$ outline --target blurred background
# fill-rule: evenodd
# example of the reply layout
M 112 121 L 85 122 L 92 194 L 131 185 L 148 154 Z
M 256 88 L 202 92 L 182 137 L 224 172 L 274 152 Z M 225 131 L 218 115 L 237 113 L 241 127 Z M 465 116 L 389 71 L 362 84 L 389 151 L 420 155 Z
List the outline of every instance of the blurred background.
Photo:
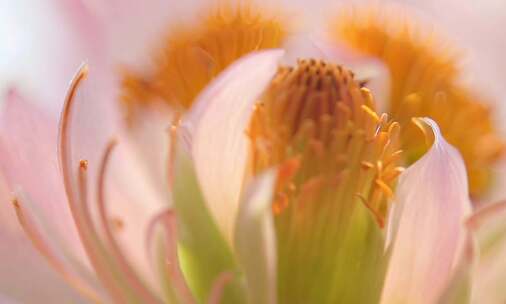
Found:
M 67 84 L 81 62 L 86 61 L 99 65 L 114 67 L 123 64 L 141 66 L 147 62 L 150 46 L 160 38 L 169 19 L 195 18 L 195 8 L 207 2 L 195 0 L 176 1 L 172 0 L 161 1 L 105 0 L 0 0 L 0 97 L 0 102 L 10 89 L 14 88 L 29 100 L 56 117 L 62 104 Z M 457 47 L 463 50 L 461 63 L 466 72 L 464 81 L 472 84 L 476 90 L 491 100 L 498 127 L 506 137 L 506 98 L 504 92 L 506 85 L 506 0 L 386 0 L 373 2 L 380 5 L 390 3 L 404 7 L 411 13 L 425 20 Z M 30 290 L 30 298 L 37 294 L 48 302 L 59 303 L 78 303 L 75 293 L 63 284 L 57 284 L 61 279 L 50 270 L 41 258 L 33 255 L 31 246 L 20 232 L 11 207 L 2 199 L 0 206 L 0 239 L 8 241 L 0 241 L 0 274 L 9 273 L 9 276 L 0 276 L 0 293 L 22 303 L 27 301 L 26 290 Z M 279 1 L 279 5 L 295 12 L 294 18 L 304 17 L 310 30 L 321 28 L 340 6 L 364 1 L 328 0 L 305 0 Z M 497 185 L 506 183 L 504 163 L 496 168 L 499 178 Z M 490 194 L 489 201 L 503 198 L 496 190 Z M 19 269 L 19 265 L 25 265 L 25 269 Z M 0 304 L 4 301 L 0 296 Z

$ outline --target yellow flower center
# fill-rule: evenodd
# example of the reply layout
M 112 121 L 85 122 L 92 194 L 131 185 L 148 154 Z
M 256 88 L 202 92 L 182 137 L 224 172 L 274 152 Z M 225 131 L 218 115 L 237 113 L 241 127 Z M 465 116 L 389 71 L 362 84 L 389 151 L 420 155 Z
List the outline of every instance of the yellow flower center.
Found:
M 348 287 L 335 283 L 339 276 L 354 273 L 349 279 L 376 281 L 368 271 L 370 259 L 351 271 L 346 264 L 354 264 L 356 259 L 367 259 L 369 253 L 382 252 L 380 241 L 374 237 L 383 225 L 394 180 L 403 169 L 396 165 L 401 153 L 397 148 L 397 138 L 400 131 L 399 124 L 389 121 L 386 116 L 376 114 L 372 95 L 354 79 L 353 73 L 340 66 L 312 59 L 299 61 L 295 67 L 280 67 L 276 75 L 256 106 L 248 132 L 251 142 L 251 162 L 253 174 L 257 174 L 267 168 L 274 166 L 280 167 L 276 188 L 276 196 L 272 205 L 276 223 L 278 256 L 278 290 L 280 303 L 292 303 L 296 299 L 302 302 L 334 303 L 338 298 L 355 302 L 357 295 L 340 295 Z M 316 280 L 320 286 L 311 286 Z M 371 298 L 377 294 L 371 291 Z
M 123 76 L 123 85 L 124 89 L 122 99 L 130 109 L 136 105 L 149 103 L 155 101 L 162 101 L 177 109 L 184 110 L 189 108 L 197 95 L 214 77 L 234 61 L 243 55 L 256 50 L 280 47 L 286 35 L 287 28 L 281 21 L 274 17 L 270 17 L 259 8 L 247 4 L 235 7 L 223 6 L 210 10 L 210 14 L 203 18 L 200 24 L 182 24 L 178 26 L 173 26 L 161 48 L 155 52 L 154 61 L 154 69 L 143 75 L 126 71 Z
M 421 156 L 425 149 L 423 142 L 415 134 L 416 128 L 409 124 L 412 117 L 430 117 L 438 123 L 445 138 L 460 151 L 465 161 L 469 177 L 471 195 L 479 195 L 486 191 L 490 184 L 491 167 L 498 158 L 504 154 L 504 141 L 498 135 L 492 120 L 490 110 L 484 100 L 459 82 L 460 71 L 455 53 L 440 46 L 448 44 L 432 35 L 426 35 L 406 20 L 400 21 L 394 11 L 390 13 L 374 9 L 360 9 L 345 13 L 338 17 L 334 29 L 335 37 L 363 54 L 381 59 L 390 70 L 391 84 L 388 111 L 403 127 L 401 139 L 406 161 L 410 164 Z
M 396 138 L 400 129 L 397 123 L 389 122 L 386 115 L 378 116 L 374 110 L 375 106 L 370 91 L 355 80 L 353 73 L 337 65 L 313 59 L 309 60 L 299 60 L 296 67 L 280 67 L 272 82 L 257 104 L 248 132 L 252 142 L 252 166 L 254 175 L 274 165 L 281 165 L 277 199 L 273 206 L 274 213 L 280 215 L 295 196 L 300 200 L 323 187 L 336 187 L 351 175 L 359 179 L 353 179 L 353 189 L 347 189 L 355 194 L 367 204 L 378 216 L 378 220 L 382 221 L 387 207 L 384 199 L 392 195 L 391 184 L 401 171 L 397 164 L 401 151 L 397 150 Z

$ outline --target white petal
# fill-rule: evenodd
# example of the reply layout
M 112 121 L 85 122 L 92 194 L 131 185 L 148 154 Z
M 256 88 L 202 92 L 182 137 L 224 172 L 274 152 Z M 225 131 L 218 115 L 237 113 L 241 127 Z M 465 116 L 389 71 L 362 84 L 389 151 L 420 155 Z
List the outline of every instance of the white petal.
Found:
M 447 143 L 441 135 L 435 122 L 426 118 L 422 120 L 431 127 L 435 136 L 434 144 L 426 155 L 406 170 L 400 177 L 394 205 L 393 218 L 389 220 L 389 234 L 388 239 L 392 240 L 391 247 L 391 256 L 382 297 L 382 303 L 434 303 L 451 277 L 455 267 L 461 256 L 466 238 L 466 230 L 463 224 L 465 217 L 471 212 L 471 206 L 468 194 L 467 176 L 464 164 L 458 151 Z
M 271 205 L 276 175 L 274 171 L 270 171 L 260 176 L 259 176 L 249 188 L 240 207 L 236 225 L 235 244 L 239 262 L 244 271 L 245 275 L 250 303 L 262 303 L 271 304 L 276 303 L 276 267 L 277 259 L 275 231 L 271 209 Z
M 197 99 L 195 105 L 183 123 L 183 132 L 187 132 L 188 139 L 198 178 L 200 183 L 210 211 L 226 239 L 231 243 L 239 196 L 241 191 L 246 167 L 248 142 L 245 132 L 256 100 L 275 74 L 279 60 L 284 52 L 280 50 L 268 50 L 247 55 L 232 65 L 207 87 Z

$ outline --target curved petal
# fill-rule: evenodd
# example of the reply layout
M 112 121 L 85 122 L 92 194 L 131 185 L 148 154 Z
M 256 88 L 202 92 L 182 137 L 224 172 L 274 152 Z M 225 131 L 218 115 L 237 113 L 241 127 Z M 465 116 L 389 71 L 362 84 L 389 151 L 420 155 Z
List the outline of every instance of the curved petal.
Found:
M 197 99 L 194 107 L 183 122 L 183 130 L 188 136 L 191 152 L 195 165 L 195 169 L 210 211 L 226 239 L 231 243 L 238 203 L 246 167 L 248 141 L 245 133 L 256 99 L 271 80 L 278 66 L 278 62 L 283 55 L 283 51 L 275 49 L 253 53 L 245 56 L 232 65 L 212 82 Z
M 41 211 L 43 217 L 49 220 L 53 230 L 62 233 L 62 237 L 74 250 L 80 261 L 87 264 L 87 262 L 69 211 L 65 204 L 66 200 L 57 166 L 56 153 L 56 122 L 53 122 L 36 108 L 12 90 L 7 97 L 0 119 L 0 167 L 5 176 L 7 185 L 10 191 L 15 191 L 19 187 L 23 187 L 23 191 L 30 194 L 39 205 L 35 206 Z
M 406 170 L 400 177 L 394 207 L 389 224 L 389 233 L 391 256 L 382 297 L 382 303 L 434 303 L 439 297 L 445 286 L 453 275 L 454 269 L 461 257 L 467 237 L 463 219 L 471 212 L 471 205 L 469 200 L 465 167 L 461 157 L 457 150 L 448 144 L 441 135 L 435 122 L 427 118 L 422 120 L 431 127 L 435 137 L 433 145 L 427 154 Z
M 276 242 L 274 223 L 271 206 L 276 176 L 275 171 L 269 171 L 255 179 L 253 183 L 249 188 L 240 207 L 236 224 L 235 244 L 239 262 L 245 273 L 248 290 L 248 295 L 251 303 L 261 303 L 272 304 L 276 303 L 276 265 L 277 261 Z

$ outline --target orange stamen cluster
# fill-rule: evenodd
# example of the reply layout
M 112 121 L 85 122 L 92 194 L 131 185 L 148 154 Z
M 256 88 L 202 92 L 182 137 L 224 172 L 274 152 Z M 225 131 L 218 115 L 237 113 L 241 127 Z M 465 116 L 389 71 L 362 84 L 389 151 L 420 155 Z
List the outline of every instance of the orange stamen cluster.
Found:
M 491 166 L 504 154 L 505 143 L 498 135 L 493 123 L 488 103 L 459 82 L 460 71 L 458 67 L 458 59 L 454 52 L 441 46 L 448 45 L 433 35 L 425 35 L 406 20 L 399 20 L 397 12 L 386 12 L 375 8 L 348 12 L 336 18 L 337 22 L 334 28 L 336 38 L 362 53 L 379 58 L 386 64 L 390 71 L 391 81 L 388 112 L 404 127 L 401 137 L 407 163 L 411 163 L 420 157 L 425 151 L 426 147 L 414 127 L 409 125 L 412 117 L 430 117 L 438 123 L 445 138 L 460 151 L 465 161 L 469 177 L 471 194 L 479 195 L 486 191 L 490 183 Z
M 293 303 L 299 300 L 312 302 L 331 303 L 339 302 L 340 291 L 336 287 L 336 276 L 355 275 L 353 279 L 374 281 L 373 276 L 362 277 L 367 262 L 359 258 L 377 250 L 382 251 L 382 245 L 371 235 L 378 235 L 384 224 L 396 177 L 403 169 L 397 165 L 401 152 L 398 148 L 397 139 L 400 132 L 399 124 L 388 120 L 387 115 L 377 115 L 370 91 L 354 79 L 353 73 L 340 66 L 317 60 L 299 60 L 295 67 L 281 67 L 266 90 L 260 98 L 253 115 L 248 134 L 251 140 L 251 164 L 254 175 L 269 167 L 277 166 L 279 170 L 272 207 L 275 218 L 278 262 L 278 298 L 280 303 Z M 344 260 L 352 264 L 359 260 L 362 266 L 357 266 L 351 274 L 347 272 Z
M 278 18 L 268 16 L 261 10 L 248 4 L 236 7 L 222 6 L 214 10 L 198 24 L 193 24 L 174 26 L 155 57 L 155 68 L 145 75 L 125 71 L 123 79 L 124 90 L 122 99 L 130 109 L 136 105 L 149 103 L 156 100 L 162 101 L 182 110 L 189 108 L 195 98 L 200 92 L 213 78 L 230 64 L 243 55 L 256 50 L 280 47 L 286 35 L 286 28 Z
M 310 60 L 299 60 L 296 67 L 281 67 L 257 105 L 250 126 L 249 133 L 252 143 L 252 172 L 257 173 L 274 165 L 280 165 L 276 200 L 273 205 L 274 214 L 282 215 L 289 208 L 304 208 L 308 202 L 318 198 L 323 193 L 329 191 L 337 193 L 341 191 L 351 192 L 355 197 L 363 201 L 373 212 L 382 226 L 387 206 L 387 198 L 392 197 L 392 184 L 402 169 L 397 164 L 401 152 L 397 148 L 396 139 L 400 130 L 398 123 L 388 121 L 386 115 L 379 116 L 374 110 L 374 103 L 369 90 L 361 86 L 354 78 L 353 73 L 339 66 L 312 59 Z

